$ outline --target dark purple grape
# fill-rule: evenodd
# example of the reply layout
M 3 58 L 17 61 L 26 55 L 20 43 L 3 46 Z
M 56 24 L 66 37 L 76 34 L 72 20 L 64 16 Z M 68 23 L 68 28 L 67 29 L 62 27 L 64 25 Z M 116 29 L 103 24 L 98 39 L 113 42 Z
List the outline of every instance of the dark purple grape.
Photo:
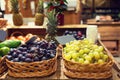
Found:
M 24 56 L 27 58 L 33 58 L 33 55 L 29 53 L 28 53 Z
M 12 60 L 12 56 L 10 55 L 5 56 L 7 57 L 7 59 L 11 61 Z
M 14 51 L 12 55 L 14 58 L 18 57 L 18 54 L 15 52 Z
M 42 60 L 47 60 L 47 58 L 46 57 L 42 57 Z
M 13 62 L 20 62 L 19 59 L 20 58 L 15 58 L 14 57 Z
M 38 41 L 37 44 L 37 45 L 41 45 L 42 41 Z
M 27 47 L 22 48 L 24 49 L 25 52 L 27 49 Z
M 36 49 L 37 51 L 37 48 L 35 47 L 31 47 L 29 51 L 30 53 L 34 53 Z
M 27 53 L 28 52 L 22 52 L 22 54 L 24 57 Z
M 73 34 L 77 34 L 77 31 L 73 31 Z
M 19 50 L 16 51 L 17 54 L 21 54 L 22 52 Z
M 77 34 L 72 35 L 75 37 L 77 37 Z
M 11 47 L 10 52 L 14 52 L 14 48 L 12 48 Z
M 35 61 L 39 61 L 39 57 L 36 56 L 32 59 Z
M 56 56 L 54 54 L 50 54 L 50 57 L 53 58 Z
M 72 35 L 74 33 L 71 31 L 69 31 L 69 35 Z
M 18 47 L 18 50 L 23 51 L 24 51 L 24 48 L 22 47 Z
M 53 42 L 49 42 L 49 44 L 48 48 L 51 49 L 56 49 L 57 45 L 52 41 Z
M 46 57 L 49 58 L 50 57 L 50 53 L 46 53 Z
M 41 48 L 40 49 L 38 53 L 41 55 L 41 54 L 44 55 L 46 54 L 46 50 Z
M 18 54 L 18 58 L 21 58 L 23 55 L 24 54 Z
M 27 45 L 26 44 L 22 44 L 21 47 L 27 47 Z
M 69 33 L 69 31 L 67 29 L 64 33 L 64 35 L 70 34 Z
M 27 57 L 23 56 L 19 59 L 24 62 L 26 58 Z
M 32 59 L 31 58 L 27 58 L 26 57 L 25 62 L 32 62 Z
M 35 41 L 31 44 L 36 45 L 39 43 L 36 41 Z
M 44 41 L 41 42 L 40 48 L 45 48 L 46 49 L 48 45 L 48 42 L 44 40 Z

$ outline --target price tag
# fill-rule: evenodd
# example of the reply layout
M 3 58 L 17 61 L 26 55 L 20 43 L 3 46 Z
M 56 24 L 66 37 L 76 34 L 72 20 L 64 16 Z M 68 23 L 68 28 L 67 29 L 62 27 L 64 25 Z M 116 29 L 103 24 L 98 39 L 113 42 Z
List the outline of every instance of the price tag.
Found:
M 64 45 L 69 42 L 75 40 L 77 40 L 72 36 L 74 35 L 66 35 L 64 36 L 59 36 L 55 37 L 58 42 L 63 45 Z
M 7 32 L 3 30 L 0 30 L 0 41 L 4 41 L 5 40 L 7 36 Z

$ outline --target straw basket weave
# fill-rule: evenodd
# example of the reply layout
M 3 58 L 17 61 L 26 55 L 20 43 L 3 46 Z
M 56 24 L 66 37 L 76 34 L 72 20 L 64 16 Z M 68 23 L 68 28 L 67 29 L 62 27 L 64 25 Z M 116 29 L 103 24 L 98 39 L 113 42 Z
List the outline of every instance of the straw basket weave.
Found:
M 108 78 L 112 76 L 112 70 L 113 60 L 109 55 L 109 57 L 108 61 L 102 64 L 95 63 L 87 64 L 80 64 L 79 62 L 75 62 L 68 60 L 65 59 L 63 55 L 65 53 L 62 53 L 62 55 L 64 63 L 64 74 L 68 76 L 69 77 L 74 78 L 78 78 L 93 79 L 103 79 Z
M 6 72 L 8 68 L 7 67 L 5 59 L 5 56 L 1 58 L 0 61 L 0 75 L 1 75 L 5 72 Z
M 56 71 L 57 67 L 57 53 L 56 56 L 54 58 L 47 60 L 40 61 L 36 62 L 26 63 L 28 62 L 13 62 L 6 59 L 6 61 L 8 68 L 8 74 L 13 77 L 41 77 L 50 75 Z

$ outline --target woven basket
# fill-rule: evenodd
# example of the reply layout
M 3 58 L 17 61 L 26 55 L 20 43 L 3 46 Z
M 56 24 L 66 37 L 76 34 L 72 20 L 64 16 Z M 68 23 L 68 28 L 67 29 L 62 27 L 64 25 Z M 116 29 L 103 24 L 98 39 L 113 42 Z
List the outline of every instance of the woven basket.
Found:
M 57 54 L 54 58 L 47 60 L 46 60 L 35 62 L 28 63 L 24 62 L 13 62 L 6 59 L 6 61 L 8 68 L 8 74 L 13 77 L 42 77 L 50 75 L 56 71 L 57 67 Z
M 7 70 L 8 68 L 6 64 L 5 57 L 5 56 L 1 58 L 0 61 L 0 75 L 4 74 Z
M 80 64 L 79 62 L 75 62 L 68 60 L 65 59 L 63 55 L 63 52 L 62 55 L 64 63 L 64 71 L 65 75 L 69 76 L 67 77 L 75 78 L 79 78 L 94 79 L 101 79 L 108 78 L 112 76 L 112 72 L 113 60 L 109 55 L 109 57 L 108 61 L 102 64 L 95 63 L 87 64 Z

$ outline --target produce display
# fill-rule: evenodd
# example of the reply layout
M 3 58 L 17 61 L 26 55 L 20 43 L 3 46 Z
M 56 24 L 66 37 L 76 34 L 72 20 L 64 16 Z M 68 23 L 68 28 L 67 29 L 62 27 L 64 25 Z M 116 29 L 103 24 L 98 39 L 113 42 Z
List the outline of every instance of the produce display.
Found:
M 63 51 L 65 52 L 63 52 L 64 54 L 63 55 L 66 60 L 71 60 L 69 61 L 77 62 L 83 64 L 97 63 L 101 64 L 108 61 L 108 56 L 104 50 L 103 46 L 98 46 L 100 45 L 94 44 L 91 40 L 85 39 L 83 40 L 76 40 L 69 42 L 71 43 L 66 43 L 66 44 Z
M 21 35 L 17 36 L 12 36 L 8 39 L 11 40 L 19 40 L 23 42 L 23 43 L 30 39 L 30 38 L 34 36 L 33 34 L 29 33 L 25 36 Z M 41 40 L 39 38 L 38 36 L 38 40 Z
M 7 59 L 14 62 L 31 62 L 38 61 L 47 60 L 55 57 L 56 55 L 56 48 L 57 46 L 54 41 L 47 42 L 46 40 L 36 41 L 38 40 L 35 41 L 30 44 L 24 44 L 17 48 L 18 49 L 15 48 L 11 49 L 7 56 Z
M 7 40 L 5 41 L 0 43 L 0 57 L 5 56 L 3 55 L 7 55 L 10 50 L 10 48 L 17 48 L 21 43 L 21 41 L 17 40 Z
M 74 31 L 66 30 L 64 33 L 64 35 L 73 35 L 76 40 L 81 40 L 85 38 L 85 35 L 80 31 Z

